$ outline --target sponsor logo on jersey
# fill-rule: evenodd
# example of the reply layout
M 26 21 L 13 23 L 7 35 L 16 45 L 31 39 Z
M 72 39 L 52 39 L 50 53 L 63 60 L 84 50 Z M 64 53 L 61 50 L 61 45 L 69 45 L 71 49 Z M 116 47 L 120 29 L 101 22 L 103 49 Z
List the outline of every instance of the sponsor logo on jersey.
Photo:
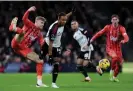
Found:
M 117 37 L 111 36 L 110 35 L 110 40 L 115 41 L 119 40 L 118 39 Z
M 60 32 L 56 34 L 58 35 L 56 36 L 61 36 L 63 34 Z

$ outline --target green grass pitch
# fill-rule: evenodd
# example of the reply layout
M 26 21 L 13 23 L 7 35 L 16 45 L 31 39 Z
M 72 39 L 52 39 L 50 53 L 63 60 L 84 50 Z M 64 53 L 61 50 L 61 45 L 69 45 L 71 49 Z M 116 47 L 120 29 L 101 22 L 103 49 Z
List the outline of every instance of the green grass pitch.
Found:
M 92 78 L 92 82 L 88 83 L 89 82 L 83 82 L 79 81 L 83 79 L 83 76 L 79 73 L 60 73 L 57 82 L 58 86 L 60 86 L 60 88 L 59 89 L 55 89 L 50 87 L 46 88 L 37 88 L 35 87 L 36 81 L 36 74 L 25 74 L 27 73 L 19 74 L 0 74 L 0 91 L 133 91 L 133 73 L 131 72 L 124 72 L 120 74 L 119 77 L 120 82 L 118 83 L 114 82 L 110 82 L 108 78 L 109 74 L 110 73 L 106 73 L 102 75 L 104 76 L 99 76 L 98 74 L 94 73 L 88 73 L 91 78 Z M 44 74 L 43 77 L 43 82 L 50 86 L 51 86 L 51 74 Z

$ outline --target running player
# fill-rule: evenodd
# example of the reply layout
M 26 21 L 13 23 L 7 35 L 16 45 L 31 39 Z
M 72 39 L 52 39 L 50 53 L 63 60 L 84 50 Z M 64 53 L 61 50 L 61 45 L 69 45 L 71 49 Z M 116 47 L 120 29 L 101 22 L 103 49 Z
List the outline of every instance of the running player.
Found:
M 75 8 L 73 8 L 71 12 L 67 14 L 66 14 L 63 12 L 58 15 L 58 20 L 51 24 L 51 26 L 50 26 L 48 31 L 46 35 L 46 39 L 45 37 L 46 42 L 43 46 L 42 49 L 44 58 L 45 56 L 48 52 L 49 57 L 49 61 L 48 61 L 51 66 L 53 64 L 52 79 L 52 87 L 55 88 L 59 88 L 56 84 L 56 80 L 58 75 L 58 71 L 60 70 L 58 70 L 61 53 L 61 48 L 60 50 L 61 42 L 61 37 L 64 30 L 64 27 L 66 23 L 68 18 L 70 17 L 68 16 L 71 16 L 74 11 L 75 13 Z
M 74 32 L 73 37 L 78 43 L 80 45 L 81 51 L 80 49 L 80 54 L 78 55 L 77 62 L 77 67 L 79 71 L 83 74 L 85 78 L 84 81 L 90 82 L 91 80 L 87 73 L 86 67 L 87 69 L 88 64 L 90 64 L 94 66 L 91 62 L 90 60 L 91 58 L 91 53 L 94 49 L 92 44 L 89 44 L 89 36 L 88 31 L 84 29 L 79 27 L 79 23 L 75 20 L 74 20 L 72 21 L 71 22 L 71 27 Z M 102 71 L 99 66 L 95 66 L 97 71 L 100 75 L 102 75 Z
M 104 34 L 106 34 L 106 51 L 108 55 L 108 56 L 112 58 L 112 62 L 111 60 L 112 64 L 111 63 L 110 79 L 112 81 L 119 82 L 118 78 L 117 77 L 117 76 L 119 73 L 120 66 L 122 66 L 122 60 L 123 60 L 121 48 L 121 44 L 123 44 L 129 41 L 129 38 L 124 27 L 123 26 L 119 24 L 119 16 L 114 14 L 113 16 L 112 14 L 111 20 L 112 24 L 108 25 L 107 25 L 100 31 L 93 36 L 90 42 L 92 43 L 95 39 Z
M 33 6 L 29 8 L 25 13 L 22 20 L 23 20 L 24 25 L 22 29 L 18 27 L 16 27 L 18 18 L 16 17 L 13 19 L 9 28 L 9 30 L 17 33 L 13 39 L 11 43 L 11 45 L 13 49 L 16 53 L 20 55 L 37 63 L 36 67 L 37 75 L 37 83 L 36 87 L 48 87 L 48 86 L 42 83 L 42 79 L 43 65 L 43 60 L 40 59 L 38 54 L 37 54 L 33 51 L 32 50 L 30 47 L 32 46 L 32 42 L 38 40 L 41 48 L 42 44 L 43 46 L 44 41 L 43 37 L 41 33 L 41 31 L 43 28 L 44 24 L 46 20 L 45 18 L 41 16 L 37 16 L 35 20 L 35 23 L 34 23 L 28 19 L 29 13 L 36 10 L 36 8 L 37 7 Z

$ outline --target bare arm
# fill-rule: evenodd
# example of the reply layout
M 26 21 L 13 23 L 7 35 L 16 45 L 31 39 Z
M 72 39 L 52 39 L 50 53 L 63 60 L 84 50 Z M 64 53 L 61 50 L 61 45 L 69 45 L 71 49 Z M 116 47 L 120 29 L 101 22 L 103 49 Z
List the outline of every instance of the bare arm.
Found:
M 49 41 L 49 46 L 48 51 L 49 55 L 52 55 L 52 51 L 53 47 L 52 49 L 53 45 L 53 41 Z
M 67 14 L 66 15 L 68 19 L 76 10 L 76 8 L 74 6 L 71 11 L 72 12 L 70 12 Z
M 68 19 L 72 14 L 72 12 L 70 12 L 67 14 L 66 15 Z

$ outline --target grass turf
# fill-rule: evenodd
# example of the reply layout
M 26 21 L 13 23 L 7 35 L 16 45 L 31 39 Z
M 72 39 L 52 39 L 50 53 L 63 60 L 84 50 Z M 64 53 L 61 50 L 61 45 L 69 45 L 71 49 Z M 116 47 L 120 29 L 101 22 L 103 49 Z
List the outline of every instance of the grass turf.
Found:
M 103 74 L 103 76 L 99 76 L 99 75 L 95 73 L 91 73 L 89 74 L 92 79 L 92 82 L 88 83 L 89 82 L 84 83 L 79 81 L 83 79 L 83 76 L 81 74 L 77 73 L 61 73 L 59 76 L 57 83 L 60 87 L 59 89 L 54 89 L 50 87 L 48 88 L 37 88 L 35 87 L 36 81 L 36 75 L 34 74 L 0 74 L 0 91 L 127 91 L 133 91 L 133 74 L 131 73 L 121 73 L 119 76 L 120 83 L 110 82 L 108 79 L 108 73 Z M 43 79 L 44 77 L 43 82 L 44 82 L 48 85 L 51 86 L 51 74 L 44 74 Z

